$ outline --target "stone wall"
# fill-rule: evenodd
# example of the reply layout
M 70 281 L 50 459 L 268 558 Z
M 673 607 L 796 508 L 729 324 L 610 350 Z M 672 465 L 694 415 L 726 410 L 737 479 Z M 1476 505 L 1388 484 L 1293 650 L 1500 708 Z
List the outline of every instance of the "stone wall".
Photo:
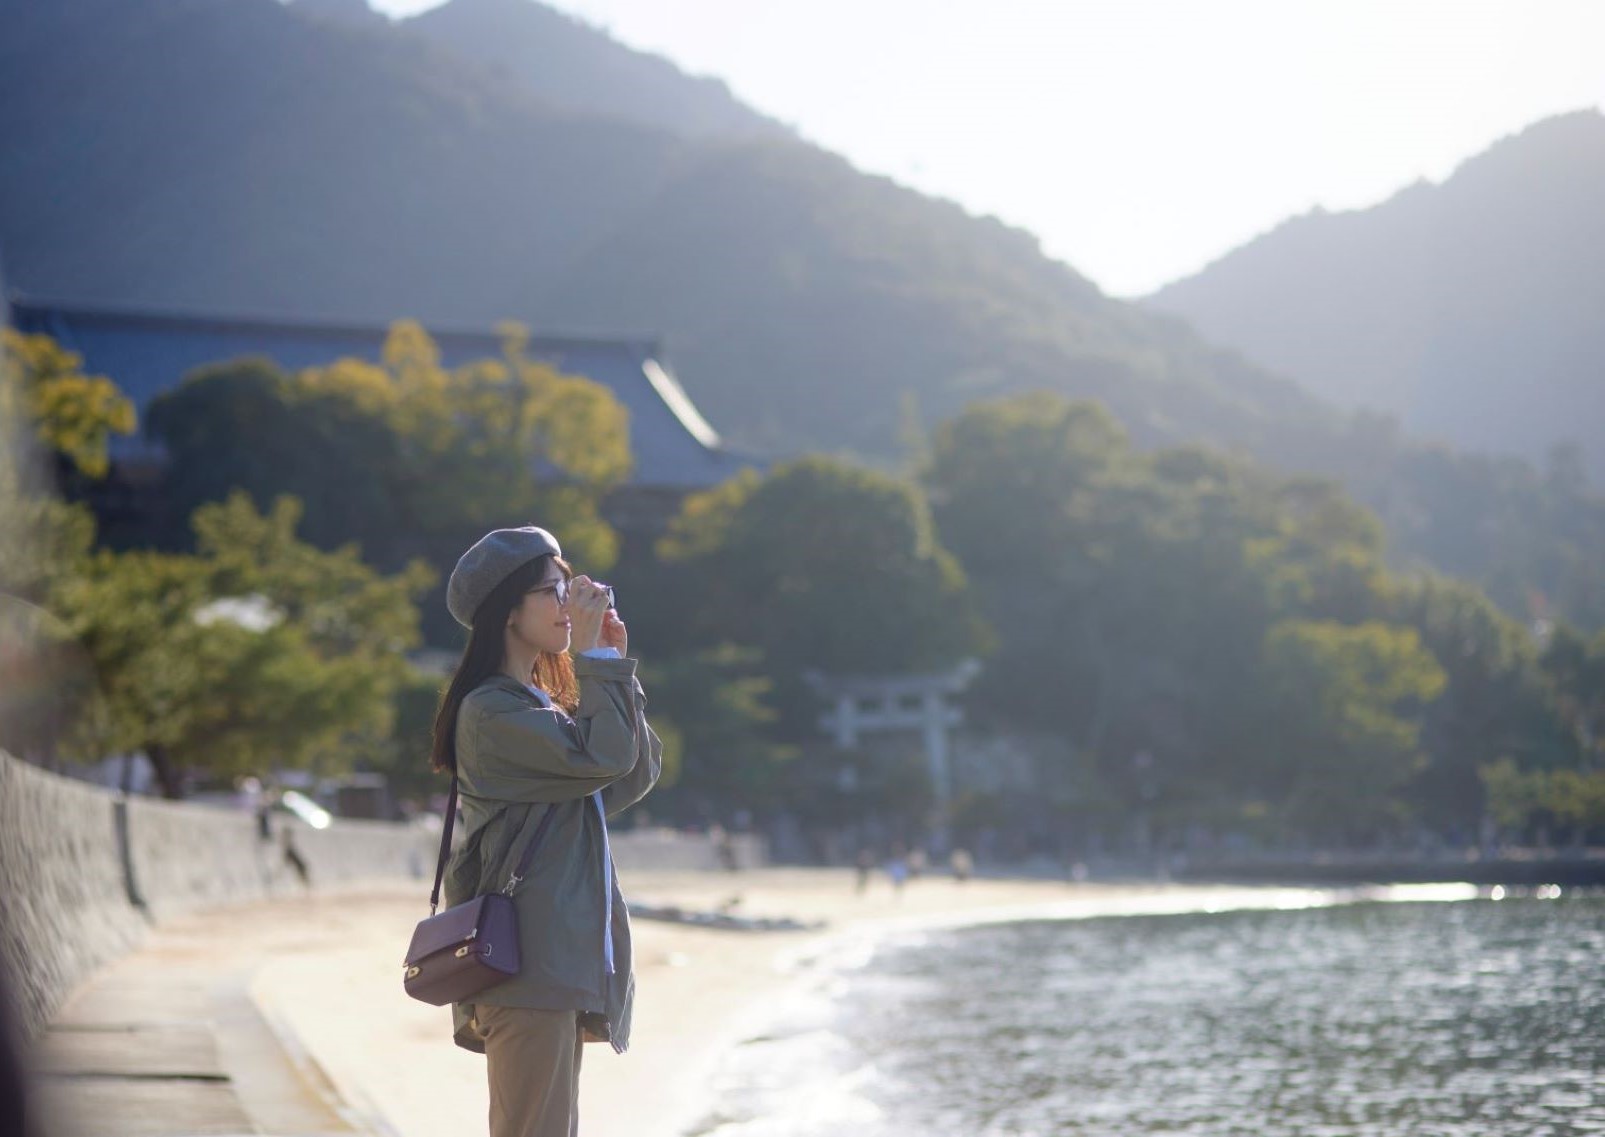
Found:
M 30 1033 L 48 1018 L 68 990 L 101 966 L 138 945 L 146 929 L 146 921 L 129 902 L 112 794 L 41 771 L 0 752 L 0 961 L 19 1025 Z
M 628 874 L 634 871 L 703 871 L 724 869 L 716 843 L 706 836 L 686 834 L 666 829 L 643 829 L 613 834 L 610 843 L 616 865 L 625 876 L 621 880 L 628 886 Z M 767 862 L 766 849 L 761 838 L 751 834 L 740 834 L 729 837 L 731 851 L 739 868 L 761 867 Z
M 139 944 L 148 927 L 191 912 L 297 892 L 355 889 L 369 883 L 417 880 L 421 907 L 427 897 L 438 849 L 438 827 L 341 819 L 321 831 L 280 812 L 272 815 L 266 835 L 252 814 L 217 807 L 123 795 L 45 772 L 0 752 L 0 970 L 7 978 L 17 1018 L 26 1034 L 41 1028 L 75 984 Z M 723 868 L 718 848 L 709 837 L 660 829 L 618 831 L 611 840 L 615 859 L 622 871 L 694 871 Z M 766 861 L 760 838 L 739 834 L 729 843 L 740 867 L 757 867 Z
M 366 882 L 418 879 L 434 865 L 439 835 L 414 825 L 341 819 L 322 831 L 281 813 L 273 813 L 265 836 L 253 814 L 238 811 L 145 798 L 128 801 L 129 847 L 133 898 L 156 923 L 188 912 L 310 889 L 319 891 L 360 886 Z
M 207 806 L 133 798 L 50 774 L 0 752 L 0 958 L 21 1030 L 31 1034 L 47 1020 L 74 985 L 139 944 L 147 928 L 185 913 L 297 891 L 354 888 L 367 883 L 420 877 L 432 864 L 438 838 L 419 826 L 342 820 L 321 831 L 280 813 L 274 815 L 265 838 L 254 815 Z M 286 853 L 289 846 L 305 869 L 304 877 Z

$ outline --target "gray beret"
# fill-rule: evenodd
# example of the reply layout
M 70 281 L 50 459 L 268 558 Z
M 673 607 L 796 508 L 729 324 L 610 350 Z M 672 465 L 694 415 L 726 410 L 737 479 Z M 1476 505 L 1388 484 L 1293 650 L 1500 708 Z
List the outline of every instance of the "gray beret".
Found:
M 552 534 L 542 528 L 528 527 L 494 530 L 483 537 L 461 556 L 449 579 L 447 587 L 447 607 L 453 617 L 465 627 L 471 627 L 474 616 L 483 602 L 512 572 L 532 560 L 547 554 L 561 556 L 561 549 Z

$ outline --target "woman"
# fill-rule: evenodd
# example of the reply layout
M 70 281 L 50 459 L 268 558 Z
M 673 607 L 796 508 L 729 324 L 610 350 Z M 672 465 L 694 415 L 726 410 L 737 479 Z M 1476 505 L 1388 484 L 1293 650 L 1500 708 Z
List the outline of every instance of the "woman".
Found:
M 627 653 L 627 631 L 606 587 L 571 572 L 553 535 L 538 527 L 494 530 L 462 555 L 447 585 L 447 608 L 470 632 L 468 645 L 436 712 L 432 762 L 458 776 L 465 838 L 447 868 L 446 901 L 451 906 L 502 887 L 548 811 L 554 811 L 528 872 L 513 894 L 519 925 L 521 971 L 453 1009 L 457 1044 L 488 1056 L 491 1137 L 567 1137 L 578 1132 L 577 1087 L 584 1041 L 609 1041 L 620 1054 L 627 1046 L 633 992 L 629 924 L 609 853 L 606 821 L 650 792 L 660 772 L 661 743 L 644 719 L 645 697 Z

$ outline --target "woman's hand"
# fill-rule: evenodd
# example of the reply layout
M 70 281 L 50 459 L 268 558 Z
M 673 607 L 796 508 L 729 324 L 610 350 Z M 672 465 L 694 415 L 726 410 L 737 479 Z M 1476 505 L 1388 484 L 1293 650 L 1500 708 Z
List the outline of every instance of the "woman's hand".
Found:
M 567 611 L 570 621 L 570 651 L 578 655 L 611 642 L 603 639 L 604 619 L 608 614 L 608 593 L 587 576 L 576 576 L 570 581 Z
M 609 609 L 605 614 L 598 646 L 616 648 L 621 658 L 628 658 L 628 636 L 626 626 L 615 610 Z

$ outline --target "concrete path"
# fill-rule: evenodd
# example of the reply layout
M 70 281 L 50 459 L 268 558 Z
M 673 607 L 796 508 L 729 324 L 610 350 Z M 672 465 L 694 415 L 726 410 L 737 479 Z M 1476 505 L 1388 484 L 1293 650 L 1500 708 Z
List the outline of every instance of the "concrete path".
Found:
M 143 950 L 109 967 L 73 994 L 36 1045 L 34 1087 L 51 1137 L 188 1137 L 263 1134 L 279 1137 L 329 1137 L 370 1132 L 338 1099 L 314 1062 L 295 1053 L 267 1022 L 250 995 L 250 981 L 267 960 L 294 953 L 327 951 L 340 946 L 343 926 L 354 917 L 342 914 L 341 901 L 325 898 L 265 903 L 179 920 L 153 933 Z

